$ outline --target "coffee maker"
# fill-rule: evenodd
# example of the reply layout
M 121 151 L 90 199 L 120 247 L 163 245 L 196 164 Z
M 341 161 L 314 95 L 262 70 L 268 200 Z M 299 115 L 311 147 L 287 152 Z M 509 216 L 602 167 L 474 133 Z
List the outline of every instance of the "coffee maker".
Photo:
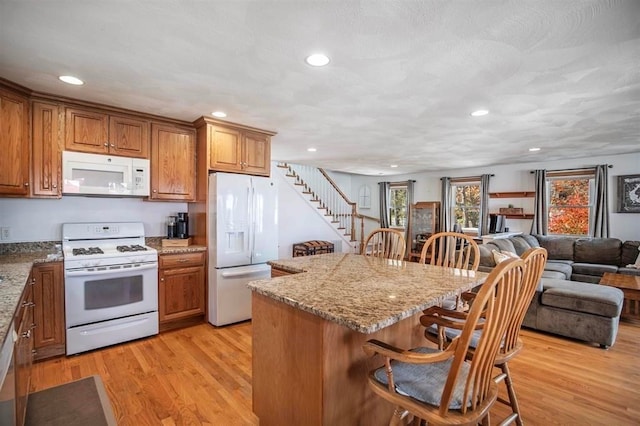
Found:
M 176 234 L 177 238 L 185 239 L 189 238 L 188 212 L 183 212 L 181 213 L 177 213 L 176 230 Z

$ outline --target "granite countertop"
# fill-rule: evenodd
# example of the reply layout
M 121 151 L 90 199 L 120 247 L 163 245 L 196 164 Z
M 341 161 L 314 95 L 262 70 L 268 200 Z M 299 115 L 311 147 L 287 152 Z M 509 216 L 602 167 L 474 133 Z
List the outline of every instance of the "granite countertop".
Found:
M 16 311 L 21 296 L 28 279 L 33 263 L 57 262 L 62 261 L 62 257 L 50 255 L 50 251 L 35 251 L 30 252 L 7 254 L 0 255 L 0 277 L 2 280 L 0 283 L 0 342 L 4 342 L 6 337 L 9 332 L 9 327 Z
M 255 292 L 324 318 L 365 334 L 373 333 L 439 303 L 444 299 L 468 290 L 482 283 L 488 274 L 451 268 L 446 268 L 401 261 L 395 261 L 345 253 L 333 253 L 267 262 L 274 267 L 294 274 L 266 280 L 252 281 L 248 286 Z

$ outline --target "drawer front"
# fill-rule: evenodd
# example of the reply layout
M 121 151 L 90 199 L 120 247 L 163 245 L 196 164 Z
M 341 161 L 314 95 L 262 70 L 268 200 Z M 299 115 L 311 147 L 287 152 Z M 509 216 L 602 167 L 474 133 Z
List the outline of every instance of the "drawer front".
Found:
M 196 252 L 194 253 L 185 253 L 179 254 L 163 255 L 159 256 L 159 264 L 160 268 L 170 268 L 188 266 L 195 266 L 204 264 L 205 260 L 205 252 Z

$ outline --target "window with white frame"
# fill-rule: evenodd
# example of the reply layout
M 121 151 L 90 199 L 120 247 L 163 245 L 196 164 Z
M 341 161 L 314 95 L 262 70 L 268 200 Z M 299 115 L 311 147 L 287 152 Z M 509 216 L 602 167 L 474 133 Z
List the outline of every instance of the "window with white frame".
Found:
M 407 186 L 404 184 L 391 184 L 389 191 L 389 226 L 392 228 L 398 228 L 405 229 L 407 222 L 408 212 L 407 197 L 408 199 Z
M 453 222 L 461 226 L 463 231 L 472 232 L 477 232 L 479 225 L 480 216 L 481 198 L 480 179 L 462 178 L 460 179 L 451 179 L 451 193 L 453 198 L 452 207 L 452 214 Z
M 560 171 L 547 173 L 548 228 L 548 234 L 585 236 L 589 234 L 589 226 L 593 213 L 594 186 L 595 178 L 594 173 L 576 172 L 565 172 Z

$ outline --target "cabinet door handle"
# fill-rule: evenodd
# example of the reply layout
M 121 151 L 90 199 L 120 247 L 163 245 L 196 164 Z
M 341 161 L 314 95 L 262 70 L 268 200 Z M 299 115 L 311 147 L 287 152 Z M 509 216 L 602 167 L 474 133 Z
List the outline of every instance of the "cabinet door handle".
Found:
M 179 259 L 177 260 L 179 263 L 183 263 L 188 262 L 188 259 Z
M 164 282 L 164 278 L 160 278 L 160 281 L 163 282 Z
M 111 148 L 115 148 L 115 145 L 114 144 L 110 144 L 110 145 Z
M 52 188 L 56 189 L 57 188 L 57 184 L 53 184 L 52 187 Z
M 25 187 L 29 187 L 29 182 L 25 182 L 24 185 Z
M 105 142 L 104 145 L 106 147 L 110 146 L 109 145 L 108 142 Z
M 157 193 L 157 190 L 155 189 L 151 192 L 156 193 Z
M 31 336 L 31 331 L 30 329 L 28 330 L 27 331 L 22 333 L 22 337 L 25 338 L 30 338 Z

